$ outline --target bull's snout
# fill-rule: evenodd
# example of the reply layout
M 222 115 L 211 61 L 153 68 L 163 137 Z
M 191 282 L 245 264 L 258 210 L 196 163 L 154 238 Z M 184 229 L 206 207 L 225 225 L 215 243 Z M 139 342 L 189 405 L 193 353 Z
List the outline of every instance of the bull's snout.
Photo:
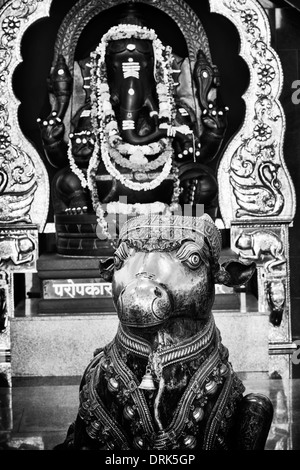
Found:
M 141 328 L 158 325 L 168 319 L 172 311 L 172 300 L 167 288 L 154 280 L 151 276 L 147 277 L 143 275 L 137 275 L 135 279 L 126 286 L 121 292 L 117 302 L 117 308 L 119 319 L 124 325 Z

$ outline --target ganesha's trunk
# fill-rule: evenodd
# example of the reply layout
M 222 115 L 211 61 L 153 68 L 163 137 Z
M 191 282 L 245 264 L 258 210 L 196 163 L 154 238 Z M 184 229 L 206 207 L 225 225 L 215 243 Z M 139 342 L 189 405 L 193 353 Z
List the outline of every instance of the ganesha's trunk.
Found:
M 125 142 L 135 145 L 146 145 L 160 139 L 161 138 L 167 136 L 167 129 L 158 129 L 158 120 L 157 105 L 154 92 L 151 85 L 145 80 L 138 79 L 134 77 L 131 77 L 126 79 L 123 83 L 119 97 L 120 101 L 120 125 L 121 135 Z M 141 123 L 139 122 L 145 110 L 148 110 L 149 114 L 149 120 L 147 116 L 143 116 L 144 120 L 144 135 L 140 135 L 137 130 Z
M 122 137 L 126 142 L 131 144 L 134 145 L 147 145 L 159 139 L 167 136 L 167 130 L 165 129 L 160 129 L 156 128 L 154 131 L 147 135 L 143 136 L 138 135 L 137 131 L 134 129 L 123 129 L 121 133 Z

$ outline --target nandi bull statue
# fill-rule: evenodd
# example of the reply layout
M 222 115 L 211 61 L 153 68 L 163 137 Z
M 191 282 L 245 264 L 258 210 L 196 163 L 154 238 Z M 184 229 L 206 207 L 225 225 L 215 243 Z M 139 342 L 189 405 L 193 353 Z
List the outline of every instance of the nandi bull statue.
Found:
M 80 404 L 77 419 L 69 429 L 67 440 L 57 448 L 93 450 L 170 450 L 174 449 L 219 450 L 264 449 L 274 410 L 268 397 L 257 394 L 244 395 L 245 388 L 232 368 L 227 348 L 223 344 L 212 314 L 215 282 L 230 286 L 243 284 L 249 280 L 255 269 L 255 263 L 248 265 L 233 261 L 220 266 L 221 235 L 211 219 L 206 213 L 201 217 L 148 215 L 129 219 L 121 229 L 113 262 L 106 261 L 105 266 L 100 263 L 102 274 L 112 278 L 113 299 L 120 320 L 118 330 L 112 342 L 97 352 L 85 372 L 80 387 Z

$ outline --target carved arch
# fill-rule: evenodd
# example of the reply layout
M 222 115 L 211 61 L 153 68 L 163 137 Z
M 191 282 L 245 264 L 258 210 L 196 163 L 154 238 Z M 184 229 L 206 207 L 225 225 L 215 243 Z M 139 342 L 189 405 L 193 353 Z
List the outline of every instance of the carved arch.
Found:
M 21 41 L 24 33 L 31 25 L 39 19 L 48 15 L 50 6 L 52 0 L 19 0 L 18 2 L 14 1 L 1 2 L 0 11 L 0 28 L 1 32 L 0 41 L 0 221 L 0 225 L 23 224 L 33 224 L 42 232 L 47 219 L 49 202 L 49 184 L 47 171 L 39 155 L 35 149 L 23 134 L 19 126 L 18 115 L 19 102 L 14 94 L 12 86 L 12 79 L 15 69 L 22 61 L 20 50 Z
M 137 3 L 149 5 L 162 11 L 172 18 L 181 30 L 185 38 L 187 45 L 191 63 L 195 62 L 200 45 L 208 60 L 211 62 L 211 57 L 207 35 L 198 17 L 188 4 L 181 0 L 172 0 L 167 2 L 163 0 L 79 0 L 66 16 L 58 32 L 54 55 L 53 68 L 56 63 L 58 55 L 62 54 L 66 60 L 69 70 L 73 69 L 74 56 L 77 43 L 82 32 L 89 22 L 100 13 L 115 6 L 128 3 Z
M 232 139 L 222 157 L 218 172 L 220 210 L 226 227 L 230 228 L 232 222 L 242 222 L 249 220 L 271 221 L 275 219 L 287 223 L 291 223 L 295 215 L 295 190 L 283 157 L 283 145 L 285 130 L 285 116 L 279 98 L 282 90 L 283 74 L 279 57 L 271 46 L 271 36 L 268 18 L 262 6 L 255 0 L 209 0 L 212 12 L 220 14 L 229 19 L 236 27 L 239 33 L 241 42 L 240 54 L 247 64 L 250 72 L 250 81 L 249 86 L 243 97 L 246 105 L 245 119 L 240 130 Z

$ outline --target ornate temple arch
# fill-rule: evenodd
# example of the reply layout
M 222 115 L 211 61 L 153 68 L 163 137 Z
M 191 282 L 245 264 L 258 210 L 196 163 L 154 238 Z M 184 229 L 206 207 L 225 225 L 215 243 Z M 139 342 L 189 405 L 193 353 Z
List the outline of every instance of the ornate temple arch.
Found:
M 55 46 L 53 63 L 55 64 L 59 54 L 63 54 L 70 69 L 73 65 L 76 46 L 83 30 L 92 19 L 104 11 L 123 4 L 134 3 L 149 5 L 167 14 L 178 26 L 181 30 L 187 43 L 188 51 L 191 62 L 195 62 L 200 43 L 207 58 L 211 61 L 211 57 L 208 39 L 202 24 L 193 10 L 183 0 L 178 0 L 169 2 L 145 0 L 136 0 L 132 1 L 126 0 L 119 0 L 111 1 L 103 0 L 99 1 L 95 0 L 81 0 L 75 4 L 66 16 L 59 29 Z M 188 23 L 188 28 L 185 27 Z
M 219 205 L 225 227 L 231 229 L 231 246 L 241 257 L 257 260 L 260 290 L 259 295 L 259 310 L 264 311 L 270 309 L 275 312 L 280 320 L 270 331 L 270 342 L 277 347 L 291 344 L 289 281 L 288 230 L 295 213 L 295 195 L 293 185 L 284 161 L 283 146 L 285 127 L 285 116 L 279 101 L 283 79 L 280 62 L 276 53 L 270 44 L 270 28 L 265 12 L 256 0 L 209 0 L 211 12 L 221 14 L 232 22 L 238 30 L 241 41 L 240 53 L 249 68 L 250 82 L 244 97 L 246 108 L 244 122 L 225 150 L 219 166 Z M 13 272 L 35 272 L 38 253 L 38 234 L 43 232 L 47 218 L 49 203 L 49 187 L 48 176 L 41 158 L 34 147 L 25 137 L 19 127 L 18 114 L 19 103 L 13 92 L 12 79 L 15 69 L 22 60 L 20 46 L 25 31 L 38 20 L 49 15 L 52 0 L 10 0 L 0 2 L 0 22 L 1 26 L 0 51 L 0 88 L 1 92 L 0 111 L 0 234 L 2 246 L 1 270 L 3 274 L 0 287 L 4 297 L 1 314 L 3 318 L 13 315 Z M 73 65 L 75 48 L 81 33 L 90 20 L 108 8 L 128 2 L 127 0 L 80 0 L 68 13 L 59 30 L 54 53 L 54 64 L 59 54 L 63 54 L 69 65 Z M 199 43 L 211 62 L 208 40 L 200 20 L 189 6 L 182 0 L 163 1 L 159 0 L 142 0 L 137 2 L 157 8 L 171 17 L 183 32 L 191 61 L 195 60 Z M 6 322 L 0 337 L 0 350 L 9 350 L 8 326 Z M 280 298 L 275 300 L 274 290 L 282 292 Z

